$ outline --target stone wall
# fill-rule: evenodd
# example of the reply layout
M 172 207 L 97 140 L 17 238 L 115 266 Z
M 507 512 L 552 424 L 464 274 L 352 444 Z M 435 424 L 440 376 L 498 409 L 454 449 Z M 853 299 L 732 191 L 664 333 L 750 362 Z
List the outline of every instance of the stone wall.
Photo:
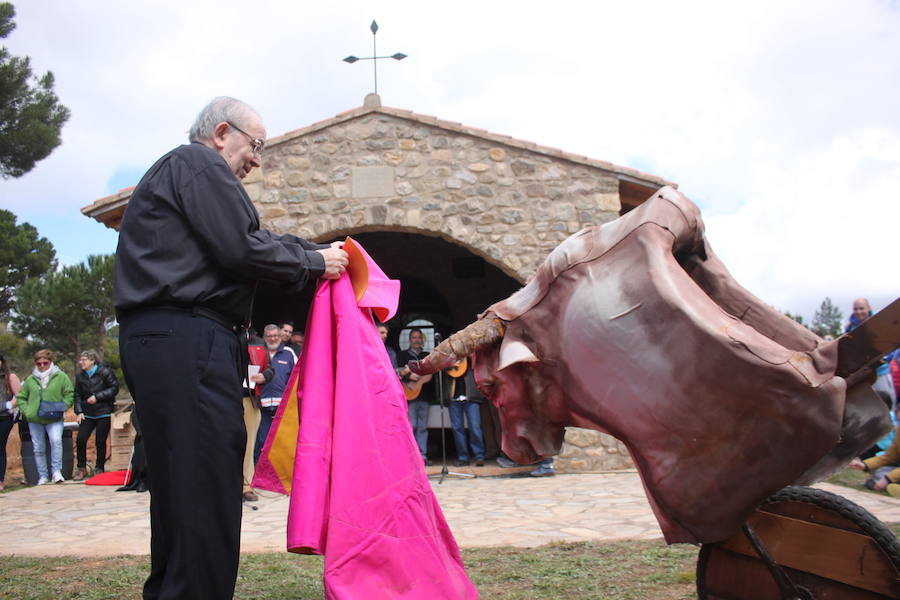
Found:
M 634 468 L 633 462 L 624 444 L 610 435 L 592 430 L 570 427 L 566 431 L 565 439 L 562 448 L 553 463 L 558 472 L 596 472 Z
M 243 182 L 268 228 L 320 241 L 359 231 L 411 231 L 441 237 L 470 249 L 519 281 L 524 281 L 557 244 L 586 225 L 607 222 L 617 217 L 620 206 L 618 179 L 610 172 L 455 131 L 378 112 L 373 112 L 305 134 L 276 138 L 266 150 L 262 170 L 256 170 Z
M 407 119 L 395 109 L 379 109 L 348 118 L 338 117 L 320 126 L 314 126 L 270 140 L 261 169 L 255 170 L 243 181 L 267 228 L 323 242 L 362 231 L 411 232 L 439 237 L 468 249 L 522 283 L 531 276 L 550 251 L 569 236 L 586 226 L 615 220 L 621 208 L 618 178 L 613 172 L 565 157 L 563 152 L 550 149 L 536 150 L 536 145 L 475 130 L 410 113 Z M 624 445 L 610 436 L 571 427 L 555 464 L 561 472 L 603 471 L 633 467 Z

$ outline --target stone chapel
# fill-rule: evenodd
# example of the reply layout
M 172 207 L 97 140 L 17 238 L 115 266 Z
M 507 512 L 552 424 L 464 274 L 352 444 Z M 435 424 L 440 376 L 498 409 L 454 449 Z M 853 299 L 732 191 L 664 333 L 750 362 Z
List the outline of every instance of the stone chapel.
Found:
M 402 281 L 399 311 L 389 324 L 391 344 L 404 349 L 409 326 L 421 327 L 429 337 L 428 350 L 436 331 L 445 337 L 470 323 L 482 310 L 518 289 L 556 245 L 585 226 L 609 222 L 645 201 L 660 187 L 674 184 L 656 176 L 625 167 L 406 110 L 382 106 L 378 95 L 368 94 L 363 106 L 267 140 L 261 168 L 253 171 L 242 181 L 265 226 L 278 233 L 291 233 L 318 243 L 351 237 L 358 239 L 389 277 Z M 623 444 L 603 433 L 571 428 L 555 465 L 561 471 L 599 471 L 633 466 Z M 289 299 L 262 284 L 254 304 L 253 324 L 259 331 L 267 323 L 291 319 L 302 330 L 312 293 Z M 131 187 L 82 208 L 85 215 L 117 230 L 131 194 Z

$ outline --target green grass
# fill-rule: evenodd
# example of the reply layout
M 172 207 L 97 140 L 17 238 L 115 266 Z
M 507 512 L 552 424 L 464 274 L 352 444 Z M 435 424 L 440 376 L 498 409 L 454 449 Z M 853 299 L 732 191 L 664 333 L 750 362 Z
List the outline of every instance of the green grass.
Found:
M 869 473 L 848 468 L 844 468 L 828 477 L 825 482 L 871 493 L 884 494 L 884 492 L 876 492 L 867 488 L 863 485 L 865 481 L 870 475 Z
M 531 600 L 538 598 L 577 600 L 682 600 L 695 597 L 694 572 L 697 548 L 689 545 L 667 546 L 660 540 L 608 543 L 560 543 L 532 549 L 512 548 L 480 548 L 463 550 L 463 557 L 470 577 L 478 588 L 482 598 L 494 600 Z M 34 558 L 2 556 L 0 560 L 0 599 L 37 600 L 62 598 L 84 600 L 108 600 L 140 597 L 141 586 L 149 570 L 149 556 L 90 559 L 75 557 Z M 322 599 L 322 558 L 281 553 L 242 556 L 235 595 L 236 600 Z
M 688 545 L 667 546 L 660 540 L 607 543 L 555 543 L 537 548 L 475 548 L 462 550 L 467 572 L 485 600 L 532 600 L 537 598 L 575 600 L 683 600 L 695 598 L 695 566 L 698 548 Z M 82 557 L 36 558 L 0 556 L 0 598 L 12 600 L 39 600 L 60 598 L 83 600 L 117 600 L 121 598 L 139 598 L 143 581 L 149 571 L 149 556 L 86 559 Z M 322 558 L 281 553 L 243 555 L 234 598 L 241 600 L 322 599 Z M 865 473 L 845 469 L 828 478 L 829 483 L 864 490 Z M 900 524 L 887 524 L 895 534 L 900 533 Z

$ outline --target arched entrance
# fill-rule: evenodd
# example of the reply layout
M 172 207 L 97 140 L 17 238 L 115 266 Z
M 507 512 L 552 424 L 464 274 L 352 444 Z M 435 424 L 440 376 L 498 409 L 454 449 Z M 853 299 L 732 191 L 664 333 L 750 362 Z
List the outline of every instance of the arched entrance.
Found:
M 388 276 L 401 282 L 400 302 L 396 316 L 387 323 L 389 331 L 388 343 L 398 350 L 407 347 L 401 336 L 412 322 L 425 321 L 432 324 L 435 331 L 445 337 L 473 322 L 478 314 L 492 304 L 507 297 L 520 287 L 520 283 L 483 258 L 463 246 L 440 238 L 409 231 L 369 231 L 349 234 L 360 243 Z M 294 322 L 298 331 L 304 329 L 315 286 L 310 286 L 299 296 L 290 297 L 271 285 L 261 283 L 254 304 L 253 325 L 260 332 L 267 323 Z M 495 455 L 499 448 L 499 426 L 495 425 L 496 414 L 491 414 L 492 407 L 483 406 L 482 420 L 488 456 Z M 452 437 L 447 430 L 448 456 L 454 457 Z M 429 445 L 431 456 L 439 435 L 431 435 Z M 432 347 L 433 337 L 426 341 L 426 350 Z M 344 236 L 336 234 L 329 239 L 339 239 Z M 445 427 L 450 428 L 449 419 L 445 419 Z
M 517 290 L 521 284 L 492 264 L 463 246 L 438 238 L 414 232 L 380 232 L 349 233 L 361 244 L 388 276 L 401 281 L 401 296 L 397 315 L 388 323 L 392 336 L 389 340 L 396 345 L 396 333 L 412 320 L 423 318 L 434 323 L 437 331 L 446 336 L 472 322 L 481 311 Z M 287 296 L 276 287 L 261 282 L 254 304 L 253 325 L 260 330 L 266 323 L 293 320 L 299 329 L 303 329 L 315 286 L 309 286 L 299 296 Z M 344 235 L 335 235 L 330 239 L 340 239 Z

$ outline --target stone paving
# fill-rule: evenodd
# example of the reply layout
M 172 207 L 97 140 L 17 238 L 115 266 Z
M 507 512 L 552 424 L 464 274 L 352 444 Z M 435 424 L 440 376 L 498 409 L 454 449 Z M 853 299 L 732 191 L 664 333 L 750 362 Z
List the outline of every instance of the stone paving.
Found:
M 434 476 L 431 483 L 460 547 L 493 546 L 535 547 L 553 541 L 592 541 L 622 539 L 654 539 L 662 536 L 647 501 L 638 475 L 634 471 L 597 474 L 559 474 L 553 477 L 531 478 L 520 471 L 514 476 L 466 479 L 448 478 L 440 484 Z M 0 528 L 0 554 L 102 556 L 149 553 L 149 495 L 132 492 L 117 493 L 113 487 L 69 483 L 32 487 L 0 494 L 0 516 L 5 527 Z M 284 550 L 284 529 L 288 503 L 286 497 L 263 492 L 258 503 L 245 504 L 242 531 L 242 552 L 250 553 Z M 900 499 L 819 483 L 820 488 L 837 493 L 863 506 L 884 522 L 900 522 Z

